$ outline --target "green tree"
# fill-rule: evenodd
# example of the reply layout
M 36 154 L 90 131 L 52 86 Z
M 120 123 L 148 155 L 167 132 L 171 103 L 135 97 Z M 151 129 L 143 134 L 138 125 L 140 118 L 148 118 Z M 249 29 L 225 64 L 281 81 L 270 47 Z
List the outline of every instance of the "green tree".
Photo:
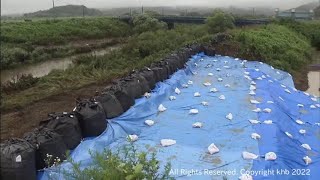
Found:
M 142 14 L 144 15 L 138 15 L 134 17 L 133 22 L 134 27 L 133 30 L 136 33 L 140 34 L 144 32 L 151 31 L 156 31 L 160 29 L 165 29 L 165 25 L 166 26 L 164 22 L 161 22 L 147 14 Z
M 212 33 L 224 32 L 225 31 L 228 29 L 230 29 L 234 28 L 234 18 L 230 14 L 224 13 L 224 12 L 220 10 L 216 10 L 213 14 L 213 15 L 207 18 L 206 22 L 208 29 L 209 32 Z

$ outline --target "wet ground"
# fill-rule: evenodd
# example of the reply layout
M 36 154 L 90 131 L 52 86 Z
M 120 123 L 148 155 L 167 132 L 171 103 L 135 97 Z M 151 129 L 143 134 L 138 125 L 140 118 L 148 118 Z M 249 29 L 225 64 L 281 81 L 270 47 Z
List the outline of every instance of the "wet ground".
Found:
M 309 68 L 310 70 L 308 74 L 308 81 L 309 87 L 307 91 L 305 91 L 313 95 L 320 96 L 320 51 L 315 51 L 313 55 L 313 60 L 314 60 L 313 64 L 314 65 Z

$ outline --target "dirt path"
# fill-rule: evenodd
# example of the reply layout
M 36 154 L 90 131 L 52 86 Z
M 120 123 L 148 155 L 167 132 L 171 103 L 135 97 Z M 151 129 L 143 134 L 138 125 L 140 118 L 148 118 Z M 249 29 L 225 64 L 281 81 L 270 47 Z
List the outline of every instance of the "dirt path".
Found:
M 75 100 L 78 96 L 84 98 L 93 96 L 96 91 L 100 91 L 108 85 L 108 83 L 103 84 L 93 84 L 71 92 L 65 92 L 39 101 L 18 110 L 14 110 L 1 115 L 1 141 L 10 137 L 21 137 L 25 132 L 29 131 L 38 126 L 39 122 L 47 117 L 47 113 L 54 112 L 71 111 L 75 105 Z M 239 57 L 239 52 L 237 47 L 231 44 L 226 44 L 222 43 L 216 47 L 217 54 L 225 55 L 247 59 L 258 59 L 249 56 L 244 57 Z M 308 80 L 307 76 L 308 70 L 306 66 L 298 73 L 293 75 L 296 88 L 300 90 L 304 91 L 308 89 Z

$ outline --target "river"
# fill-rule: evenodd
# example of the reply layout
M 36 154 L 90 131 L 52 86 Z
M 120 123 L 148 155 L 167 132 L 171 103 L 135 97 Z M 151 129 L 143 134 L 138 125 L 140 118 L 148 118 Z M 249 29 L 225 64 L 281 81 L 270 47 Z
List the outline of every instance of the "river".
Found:
M 48 74 L 53 70 L 55 69 L 64 70 L 68 68 L 73 65 L 73 59 L 74 59 L 79 56 L 84 55 L 88 55 L 93 54 L 99 56 L 109 53 L 109 52 L 120 48 L 121 45 L 116 45 L 103 49 L 95 50 L 95 51 L 88 53 L 79 54 L 72 56 L 64 57 L 66 58 L 53 59 L 34 64 L 28 64 L 20 66 L 16 68 L 1 71 L 1 83 L 3 83 L 11 80 L 15 80 L 20 76 L 23 74 L 32 74 L 34 78 L 35 77 L 40 77 L 44 76 Z

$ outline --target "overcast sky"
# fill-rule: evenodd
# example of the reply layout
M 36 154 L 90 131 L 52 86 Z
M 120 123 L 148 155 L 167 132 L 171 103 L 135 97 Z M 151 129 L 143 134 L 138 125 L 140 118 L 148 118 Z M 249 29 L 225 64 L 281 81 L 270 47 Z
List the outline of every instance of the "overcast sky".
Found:
M 229 5 L 245 7 L 262 6 L 275 7 L 288 8 L 295 7 L 302 4 L 315 1 L 316 0 L 55 0 L 56 6 L 71 4 L 85 5 L 92 8 L 112 8 L 117 7 L 140 6 L 142 5 L 147 6 L 177 6 L 181 5 L 186 6 L 199 6 L 214 7 L 231 6 Z M 33 12 L 35 11 L 49 9 L 52 5 L 52 0 L 1 0 L 1 14 L 11 14 Z

